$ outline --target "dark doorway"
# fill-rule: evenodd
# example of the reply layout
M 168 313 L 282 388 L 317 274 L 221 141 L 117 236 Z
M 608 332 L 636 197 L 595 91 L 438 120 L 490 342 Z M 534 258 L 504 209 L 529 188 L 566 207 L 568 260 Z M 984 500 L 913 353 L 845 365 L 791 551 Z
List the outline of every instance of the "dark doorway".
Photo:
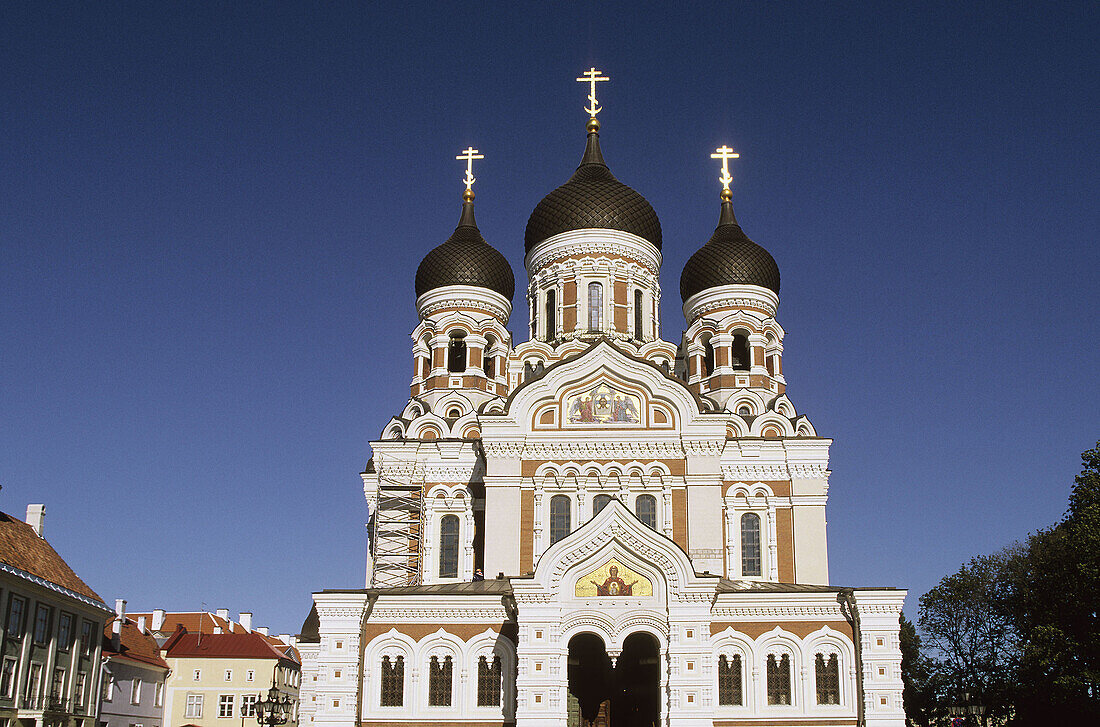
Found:
M 568 679 L 570 711 L 568 723 L 570 727 L 654 727 L 660 723 L 660 653 L 658 641 L 650 634 L 639 632 L 627 637 L 615 668 L 606 652 L 604 642 L 597 636 L 587 633 L 575 635 L 569 642 L 568 663 Z
M 612 727 L 656 727 L 660 717 L 660 658 L 659 645 L 655 637 L 647 633 L 638 632 L 626 637 L 615 670 L 615 694 L 612 700 Z

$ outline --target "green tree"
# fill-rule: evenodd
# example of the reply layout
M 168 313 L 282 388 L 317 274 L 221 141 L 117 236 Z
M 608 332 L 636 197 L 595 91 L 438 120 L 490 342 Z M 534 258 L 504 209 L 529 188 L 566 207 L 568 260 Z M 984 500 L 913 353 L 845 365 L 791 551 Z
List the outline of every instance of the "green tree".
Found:
M 1064 519 L 1054 527 L 1031 535 L 1025 551 L 1008 563 L 1006 607 L 1022 640 L 1016 720 L 1020 724 L 1082 723 L 1085 718 L 1100 715 L 1100 441 L 1096 447 L 1082 454 L 1083 470 L 1076 478 Z
M 932 663 L 921 651 L 921 639 L 914 624 L 902 614 L 900 620 L 901 675 L 904 686 L 903 691 L 903 701 L 907 724 L 911 727 L 928 727 L 934 723 L 935 699 Z
M 995 555 L 975 557 L 957 572 L 944 578 L 919 600 L 919 624 L 926 645 L 933 656 L 929 693 L 941 712 L 951 704 L 963 704 L 964 694 L 986 707 L 986 723 L 1000 723 L 1013 714 L 1015 671 L 1019 653 L 1017 634 L 1004 605 L 1005 596 L 1004 569 L 1015 553 L 1007 551 Z

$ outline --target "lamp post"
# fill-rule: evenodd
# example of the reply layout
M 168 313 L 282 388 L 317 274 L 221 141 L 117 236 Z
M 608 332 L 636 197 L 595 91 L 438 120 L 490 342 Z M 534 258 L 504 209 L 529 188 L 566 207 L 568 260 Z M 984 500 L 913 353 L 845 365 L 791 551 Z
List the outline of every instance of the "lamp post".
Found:
M 273 675 L 272 687 L 268 690 L 266 699 L 259 699 L 254 706 L 257 723 L 264 727 L 278 727 L 287 723 L 292 709 L 292 700 L 290 696 L 279 691 L 275 685 L 275 680 Z

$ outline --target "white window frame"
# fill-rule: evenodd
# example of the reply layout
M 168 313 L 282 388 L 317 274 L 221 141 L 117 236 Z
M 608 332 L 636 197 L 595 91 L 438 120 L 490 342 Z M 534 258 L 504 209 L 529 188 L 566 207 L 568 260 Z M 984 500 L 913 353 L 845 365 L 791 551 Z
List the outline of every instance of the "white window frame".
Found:
M 115 679 L 112 675 L 104 674 L 103 683 L 103 693 L 102 700 L 109 702 L 113 700 L 115 688 Z
M 249 694 L 245 694 L 241 696 L 240 710 L 242 718 L 250 718 L 255 717 L 255 706 L 258 700 L 258 695 Z
M 201 669 L 194 669 L 193 672 L 193 681 L 201 681 Z
M 19 674 L 19 661 L 16 657 L 4 656 L 2 666 L 3 671 L 7 671 L 10 663 L 11 667 L 7 688 L 0 693 L 0 697 L 9 699 L 13 697 Z
M 130 703 L 132 705 L 139 705 L 141 700 L 142 680 L 138 678 L 132 680 L 131 688 Z
M 189 694 L 186 696 L 185 709 L 185 718 L 190 719 L 201 719 L 203 710 L 204 695 L 200 694 Z
M 231 682 L 233 678 L 233 674 L 231 669 L 225 669 L 224 672 L 224 681 Z
M 163 707 L 164 685 L 164 681 L 159 681 L 155 683 L 154 700 L 154 707 Z
M 246 682 L 253 682 L 255 677 L 255 670 L 246 670 Z
M 234 714 L 235 696 L 231 694 L 219 694 L 218 711 L 218 718 L 221 719 L 233 718 Z

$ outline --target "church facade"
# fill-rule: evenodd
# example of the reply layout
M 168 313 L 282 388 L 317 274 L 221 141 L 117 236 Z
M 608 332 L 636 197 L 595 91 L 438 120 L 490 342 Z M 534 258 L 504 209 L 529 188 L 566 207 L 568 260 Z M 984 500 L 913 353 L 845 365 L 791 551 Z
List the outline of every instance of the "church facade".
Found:
M 530 216 L 525 237 L 529 339 L 518 343 L 508 330 L 515 279 L 506 259 L 483 239 L 475 221 L 470 166 L 459 225 L 449 239 L 428 253 L 417 271 L 411 397 L 382 429 L 362 478 L 372 523 L 366 588 L 320 590 L 299 642 L 303 662 L 301 723 L 329 727 L 438 724 L 548 726 L 904 725 L 898 625 L 905 590 L 830 586 L 826 532 L 830 439 L 820 435 L 787 395 L 782 363 L 784 331 L 778 320 L 780 272 L 771 254 L 748 238 L 734 215 L 725 167 L 718 227 L 683 269 L 679 284 L 687 327 L 679 343 L 660 339 L 661 226 L 649 202 L 613 176 L 601 153 L 598 122 L 593 111 L 581 164 L 569 180 L 546 196 Z

